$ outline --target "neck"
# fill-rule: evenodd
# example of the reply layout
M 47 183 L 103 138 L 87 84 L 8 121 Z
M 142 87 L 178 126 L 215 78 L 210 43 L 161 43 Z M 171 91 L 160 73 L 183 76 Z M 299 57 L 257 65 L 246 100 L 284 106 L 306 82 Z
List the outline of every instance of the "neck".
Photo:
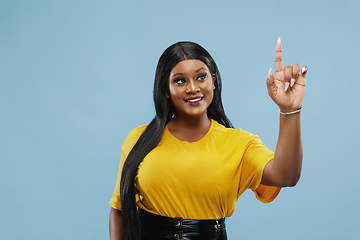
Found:
M 211 121 L 208 117 L 206 113 L 205 111 L 205 113 L 200 115 L 201 116 L 191 116 L 185 115 L 187 116 L 182 116 L 182 114 L 175 114 L 174 118 L 171 120 L 172 124 L 176 125 L 179 127 L 188 129 L 192 129 L 207 128 L 211 125 Z
M 206 113 L 199 116 L 190 116 L 186 115 L 184 116 L 176 114 L 174 118 L 169 121 L 167 125 L 168 129 L 173 136 L 178 139 L 183 141 L 194 142 L 199 140 L 203 138 L 208 132 L 211 126 L 211 121 L 208 117 Z

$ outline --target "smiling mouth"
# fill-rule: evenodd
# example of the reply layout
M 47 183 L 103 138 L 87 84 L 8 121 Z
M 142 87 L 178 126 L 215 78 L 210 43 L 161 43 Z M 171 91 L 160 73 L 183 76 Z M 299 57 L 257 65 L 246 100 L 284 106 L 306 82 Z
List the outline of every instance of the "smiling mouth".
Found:
M 199 101 L 203 99 L 205 97 L 195 97 L 197 98 L 191 98 L 183 100 L 186 102 L 194 103 Z

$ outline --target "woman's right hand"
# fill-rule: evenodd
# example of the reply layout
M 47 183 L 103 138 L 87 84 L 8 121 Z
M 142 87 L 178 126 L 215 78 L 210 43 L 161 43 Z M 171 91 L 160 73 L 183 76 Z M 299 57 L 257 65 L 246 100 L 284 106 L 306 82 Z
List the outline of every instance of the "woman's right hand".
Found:
M 296 63 L 292 65 L 287 65 L 283 68 L 282 50 L 282 46 L 280 37 L 276 45 L 275 54 L 275 75 L 269 70 L 268 74 L 267 83 L 268 93 L 271 98 L 279 107 L 282 112 L 288 112 L 295 111 L 301 109 L 305 93 L 306 79 L 306 75 L 308 68 L 304 65 L 300 70 L 300 65 Z

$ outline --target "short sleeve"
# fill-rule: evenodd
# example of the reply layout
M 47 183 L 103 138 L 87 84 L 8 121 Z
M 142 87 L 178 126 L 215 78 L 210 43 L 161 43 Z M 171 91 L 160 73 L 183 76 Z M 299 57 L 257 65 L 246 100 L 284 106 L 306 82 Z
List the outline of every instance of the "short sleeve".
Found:
M 120 183 L 122 170 L 123 166 L 128 154 L 125 154 L 123 150 L 122 151 L 119 166 L 118 172 L 115 189 L 113 193 L 113 195 L 109 203 L 110 203 L 111 206 L 116 209 L 121 210 L 121 206 L 120 189 Z
M 113 194 L 113 195 L 109 203 L 112 207 L 116 209 L 121 210 L 121 204 L 120 189 L 120 185 L 122 170 L 126 159 L 131 150 L 146 127 L 146 125 L 143 125 L 131 131 L 126 138 L 123 143 L 122 148 L 119 166 L 117 177 L 116 184 Z
M 255 194 L 256 198 L 260 201 L 264 203 L 268 203 L 274 200 L 280 192 L 281 188 L 277 187 L 262 185 L 261 182 L 264 169 L 267 163 L 274 158 L 274 153 L 270 150 L 263 144 L 258 136 L 254 136 L 249 142 L 247 147 L 245 151 L 241 162 L 242 166 L 241 165 L 240 190 L 240 194 L 247 189 L 251 189 Z

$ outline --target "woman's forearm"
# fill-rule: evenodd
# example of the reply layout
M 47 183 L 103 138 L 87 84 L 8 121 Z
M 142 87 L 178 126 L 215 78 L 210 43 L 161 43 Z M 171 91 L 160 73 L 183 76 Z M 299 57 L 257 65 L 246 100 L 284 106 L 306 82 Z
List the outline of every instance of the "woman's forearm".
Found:
M 122 240 L 124 239 L 123 226 L 122 215 L 121 211 L 117 210 L 118 209 L 111 208 L 109 220 L 109 228 L 110 240 Z
M 300 113 L 289 115 L 281 115 L 280 118 L 279 136 L 275 152 L 274 163 L 278 169 L 278 173 L 281 178 L 281 181 L 287 186 L 294 186 L 298 181 L 300 177 L 302 165 L 303 154 L 303 150 L 301 132 L 301 120 Z
M 262 184 L 283 187 L 291 186 L 295 186 L 298 181 L 300 177 L 302 165 L 303 153 L 302 141 L 301 132 L 301 124 L 300 113 L 296 113 L 289 115 L 280 115 L 280 124 L 279 135 L 275 153 L 274 159 L 268 163 L 264 170 L 263 179 Z

